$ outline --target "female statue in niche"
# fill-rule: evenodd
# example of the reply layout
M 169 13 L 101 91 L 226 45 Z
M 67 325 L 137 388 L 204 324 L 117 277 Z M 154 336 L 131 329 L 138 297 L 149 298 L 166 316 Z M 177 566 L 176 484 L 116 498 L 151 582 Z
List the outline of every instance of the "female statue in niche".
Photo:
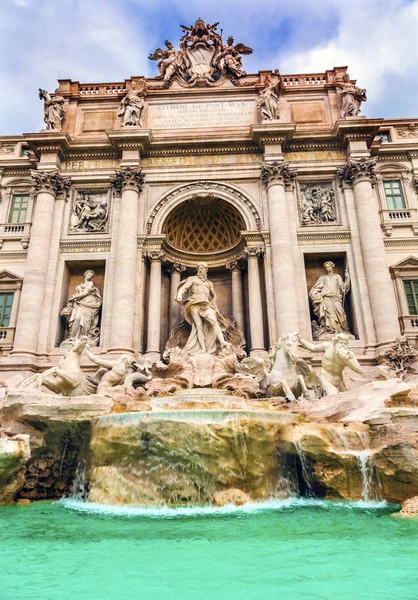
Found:
M 63 343 L 72 342 L 83 337 L 87 337 L 89 345 L 98 346 L 100 330 L 98 326 L 100 309 L 102 305 L 102 297 L 97 287 L 93 281 L 95 274 L 93 270 L 87 270 L 84 274 L 84 282 L 78 285 L 75 292 L 70 298 L 67 305 L 60 314 L 67 318 L 70 332 L 69 336 Z
M 335 264 L 331 261 L 326 261 L 323 265 L 326 271 L 326 275 L 321 275 L 311 289 L 309 293 L 313 306 L 313 310 L 318 319 L 319 329 L 317 333 L 319 339 L 326 337 L 330 337 L 337 333 L 348 333 L 347 317 L 343 306 L 345 296 L 350 289 L 350 278 L 347 269 L 345 272 L 345 277 L 344 281 L 339 274 L 334 273 Z

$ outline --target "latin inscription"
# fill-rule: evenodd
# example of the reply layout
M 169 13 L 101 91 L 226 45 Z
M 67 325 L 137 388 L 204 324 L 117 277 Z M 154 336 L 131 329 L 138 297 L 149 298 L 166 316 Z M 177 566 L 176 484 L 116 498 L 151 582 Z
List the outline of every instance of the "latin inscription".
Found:
M 112 169 L 118 168 L 120 165 L 120 161 L 116 159 L 102 159 L 98 160 L 71 160 L 65 161 L 64 166 L 64 170 L 70 171 L 89 170 Z
M 144 167 L 185 166 L 222 165 L 229 164 L 248 164 L 261 163 L 262 159 L 262 155 L 252 154 L 245 154 L 241 155 L 225 155 L 217 156 L 213 155 L 203 156 L 195 156 L 191 155 L 187 156 L 157 157 L 147 158 L 142 161 Z
M 344 152 L 340 151 L 332 150 L 325 150 L 321 151 L 295 152 L 284 153 L 284 161 L 292 161 L 296 162 L 301 161 L 318 161 L 341 160 L 345 160 L 346 156 Z
M 188 128 L 205 128 L 249 125 L 256 122 L 255 101 L 221 101 L 216 102 L 176 103 L 171 104 L 149 105 L 148 110 L 148 128 L 155 129 Z

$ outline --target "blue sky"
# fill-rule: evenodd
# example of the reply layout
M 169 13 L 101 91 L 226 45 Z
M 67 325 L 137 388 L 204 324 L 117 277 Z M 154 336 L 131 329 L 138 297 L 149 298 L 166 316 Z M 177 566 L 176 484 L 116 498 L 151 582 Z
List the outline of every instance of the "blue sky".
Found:
M 168 38 L 176 45 L 181 34 L 180 23 L 190 25 L 199 17 L 210 23 L 219 21 L 225 38 L 230 35 L 254 49 L 254 54 L 243 59 L 246 72 L 256 72 L 260 69 L 279 68 L 283 74 L 317 72 L 348 64 L 350 76 L 367 89 L 368 101 L 362 108 L 366 117 L 418 117 L 418 0 L 292 0 L 210 0 L 146 0 L 0 0 L 0 73 L 2 88 L 0 103 L 0 135 L 39 131 L 43 125 L 42 105 L 37 92 L 39 87 L 54 91 L 57 78 L 69 78 L 87 83 L 121 81 L 133 75 L 156 75 L 156 64 L 146 58 Z

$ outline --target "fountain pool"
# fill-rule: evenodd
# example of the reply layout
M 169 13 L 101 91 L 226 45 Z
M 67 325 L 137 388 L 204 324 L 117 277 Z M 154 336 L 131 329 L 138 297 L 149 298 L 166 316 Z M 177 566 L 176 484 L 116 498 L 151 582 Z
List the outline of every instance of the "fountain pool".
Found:
M 291 498 L 240 507 L 146 508 L 99 506 L 69 499 L 54 503 L 37 503 L 27 506 L 0 506 L 0 596 L 2 600 L 29 597 L 33 600 L 132 600 L 139 598 L 150 600 L 203 600 L 215 598 L 219 600 L 321 599 L 358 600 L 415 600 L 418 596 L 418 521 L 390 518 L 395 507 L 384 504 L 343 503 Z

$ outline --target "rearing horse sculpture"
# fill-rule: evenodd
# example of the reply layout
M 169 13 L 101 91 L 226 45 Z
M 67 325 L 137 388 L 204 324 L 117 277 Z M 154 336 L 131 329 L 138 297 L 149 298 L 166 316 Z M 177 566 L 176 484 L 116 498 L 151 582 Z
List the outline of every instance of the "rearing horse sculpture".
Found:
M 241 364 L 247 373 L 250 373 L 256 377 L 259 382 L 260 390 L 268 396 L 284 396 L 287 400 L 292 401 L 303 395 L 306 398 L 311 398 L 312 394 L 308 388 L 305 379 L 308 380 L 309 386 L 315 387 L 315 381 L 316 377 L 304 360 L 298 358 L 299 333 L 292 333 L 281 336 L 276 344 L 273 345 L 272 351 L 267 359 L 257 358 L 247 358 L 243 360 Z
M 82 372 L 81 365 L 81 357 L 87 342 L 87 337 L 76 339 L 59 364 L 38 375 L 34 375 L 23 381 L 20 385 L 21 388 L 45 387 L 54 393 L 72 397 L 85 395 L 91 393 L 95 393 L 93 389 L 88 390 L 86 375 Z

